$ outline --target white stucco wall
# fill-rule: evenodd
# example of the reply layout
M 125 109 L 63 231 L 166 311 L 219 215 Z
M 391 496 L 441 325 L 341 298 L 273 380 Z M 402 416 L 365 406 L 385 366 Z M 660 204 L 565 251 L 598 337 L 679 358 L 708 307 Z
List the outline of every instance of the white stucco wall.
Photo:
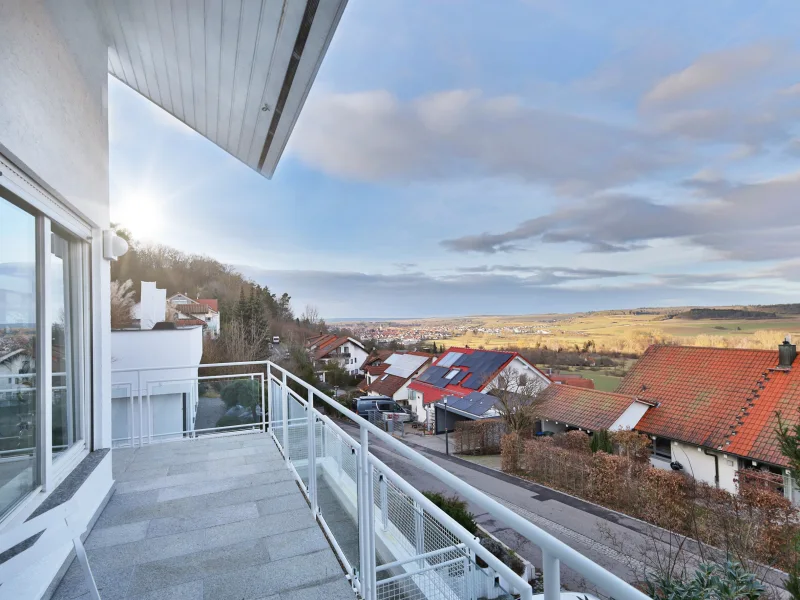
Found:
M 609 429 L 610 431 L 614 431 L 626 429 L 634 429 L 636 425 L 651 406 L 638 402 L 633 402 L 617 420 L 612 425 Z
M 548 432 L 559 433 L 567 431 L 567 425 L 562 422 L 548 421 L 541 421 L 542 429 L 543 432 Z
M 150 435 L 152 422 L 152 435 L 173 433 L 190 429 L 197 399 L 197 368 L 185 368 L 143 372 L 140 379 L 136 372 L 113 373 L 112 431 L 115 441 L 139 435 L 140 413 L 144 414 L 143 435 Z M 202 357 L 203 339 L 202 326 L 190 328 L 170 330 L 112 331 L 112 353 L 113 369 L 141 369 L 199 364 Z M 138 403 L 139 380 L 143 397 L 141 410 Z M 184 401 L 186 401 L 187 420 L 184 422 Z M 146 397 L 149 389 L 150 396 L 149 405 Z
M 512 373 L 523 374 L 529 377 L 535 378 L 544 388 L 552 383 L 548 378 L 520 357 L 515 357 L 508 366 L 495 377 L 489 385 L 485 387 L 484 391 L 488 391 L 497 386 L 501 377 L 508 376 Z
M 141 300 L 138 306 L 140 325 L 140 329 L 150 330 L 157 323 L 165 320 L 166 310 L 166 289 L 158 289 L 155 282 L 146 282 L 142 281 L 140 296 Z
M 678 442 L 672 441 L 671 445 L 672 461 L 676 461 L 683 465 L 683 472 L 692 476 L 696 479 L 710 485 L 715 485 L 715 456 L 717 457 L 719 472 L 719 487 L 732 493 L 737 491 L 735 480 L 738 469 L 738 461 L 735 457 L 707 449 L 709 454 L 705 453 L 703 448 Z M 653 457 L 651 462 L 655 467 L 670 469 L 669 461 Z
M 95 226 L 107 229 L 109 219 L 107 92 L 107 44 L 92 0 L 26 0 L 0 2 L 0 143 L 0 151 L 65 200 L 72 208 Z

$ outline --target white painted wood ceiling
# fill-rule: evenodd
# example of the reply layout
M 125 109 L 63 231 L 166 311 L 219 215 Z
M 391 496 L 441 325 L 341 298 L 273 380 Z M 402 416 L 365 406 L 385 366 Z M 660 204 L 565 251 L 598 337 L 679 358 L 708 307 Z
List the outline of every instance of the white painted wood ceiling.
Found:
M 346 4 L 346 0 L 99 0 L 109 37 L 109 72 L 255 170 L 270 178 L 274 171 Z

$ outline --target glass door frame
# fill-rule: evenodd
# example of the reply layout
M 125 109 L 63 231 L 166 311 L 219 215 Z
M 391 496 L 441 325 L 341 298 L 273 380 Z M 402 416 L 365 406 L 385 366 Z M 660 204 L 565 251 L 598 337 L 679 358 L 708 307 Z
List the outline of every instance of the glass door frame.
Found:
M 91 287 L 92 228 L 76 214 L 34 181 L 15 168 L 0 154 L 0 198 L 30 213 L 35 219 L 36 355 L 35 369 L 37 413 L 36 466 L 38 486 L 0 519 L 0 526 L 17 515 L 38 492 L 51 493 L 82 458 L 91 446 L 92 433 L 91 408 L 93 399 L 92 338 L 92 323 L 93 311 Z M 73 333 L 70 347 L 66 349 L 71 355 L 70 373 L 66 379 L 73 385 L 73 393 L 80 398 L 80 434 L 82 439 L 53 460 L 52 403 L 53 395 L 52 361 L 52 307 L 51 236 L 55 225 L 58 235 L 65 231 L 69 236 L 69 273 L 78 275 L 69 287 L 69 310 Z

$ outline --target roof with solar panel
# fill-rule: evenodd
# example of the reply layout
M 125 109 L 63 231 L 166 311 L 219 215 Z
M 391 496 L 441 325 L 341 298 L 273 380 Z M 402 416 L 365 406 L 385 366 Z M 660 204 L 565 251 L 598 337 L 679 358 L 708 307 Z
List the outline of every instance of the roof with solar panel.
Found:
M 408 386 L 409 388 L 423 393 L 425 403 L 435 402 L 446 396 L 464 397 L 476 391 L 483 391 L 515 358 L 519 358 L 531 369 L 546 379 L 544 375 L 516 352 L 470 349 L 472 348 L 451 348 L 430 367 Z

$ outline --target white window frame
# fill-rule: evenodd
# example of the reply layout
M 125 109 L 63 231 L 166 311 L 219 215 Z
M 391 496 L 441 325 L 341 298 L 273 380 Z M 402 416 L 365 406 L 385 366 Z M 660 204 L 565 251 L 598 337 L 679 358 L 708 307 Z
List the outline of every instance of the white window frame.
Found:
M 68 349 L 73 355 L 72 368 L 74 375 L 72 382 L 81 399 L 81 440 L 53 460 L 52 445 L 52 365 L 50 360 L 41 360 L 36 364 L 37 406 L 37 428 L 40 433 L 36 442 L 36 466 L 39 484 L 0 520 L 0 528 L 21 513 L 40 492 L 52 492 L 88 452 L 91 432 L 90 416 L 93 393 L 91 361 L 91 304 L 90 273 L 92 229 L 86 222 L 0 155 L 0 198 L 20 207 L 34 216 L 36 237 L 35 277 L 36 299 L 36 340 L 38 357 L 52 357 L 51 284 L 51 238 L 53 222 L 77 240 L 77 252 L 69 251 L 70 272 L 81 274 L 80 285 L 70 285 L 70 302 L 76 303 L 77 315 L 73 322 L 75 346 Z M 70 239 L 70 250 L 74 242 Z

